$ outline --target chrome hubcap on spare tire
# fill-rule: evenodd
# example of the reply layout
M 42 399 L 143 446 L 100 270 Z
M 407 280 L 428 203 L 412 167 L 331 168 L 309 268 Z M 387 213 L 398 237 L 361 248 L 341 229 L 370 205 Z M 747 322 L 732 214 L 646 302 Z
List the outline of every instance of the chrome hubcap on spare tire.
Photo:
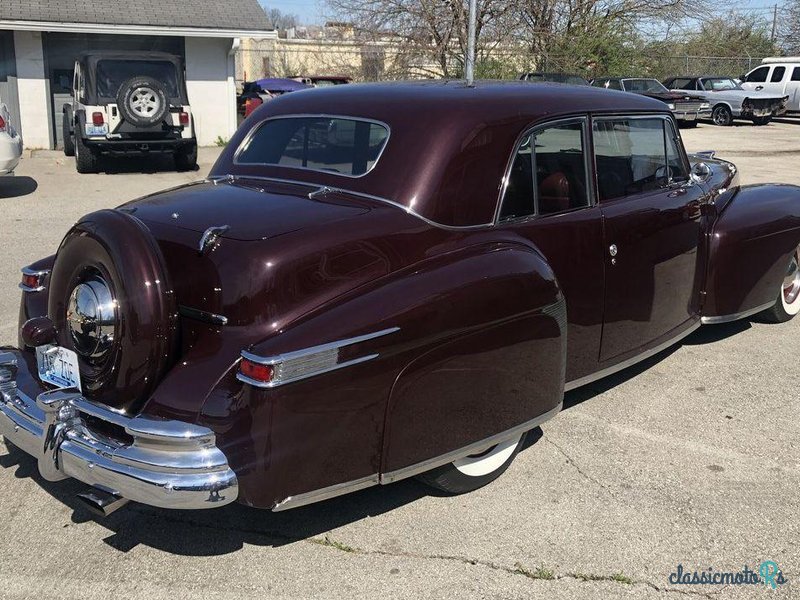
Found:
M 98 273 L 74 288 L 70 296 L 67 311 L 67 326 L 76 350 L 81 355 L 87 358 L 100 358 L 109 351 L 113 343 L 117 318 L 116 303 L 110 288 L 106 282 Z
M 142 118 L 149 118 L 158 113 L 161 107 L 161 101 L 157 93 L 152 88 L 146 87 L 138 87 L 131 93 L 128 104 L 133 113 Z

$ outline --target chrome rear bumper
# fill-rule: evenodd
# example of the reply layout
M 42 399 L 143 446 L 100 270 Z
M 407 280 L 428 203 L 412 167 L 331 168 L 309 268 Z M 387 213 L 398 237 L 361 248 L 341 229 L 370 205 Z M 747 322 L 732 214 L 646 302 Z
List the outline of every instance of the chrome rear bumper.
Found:
M 18 357 L 16 353 L 0 351 L 0 434 L 24 451 L 37 459 L 40 473 L 45 480 L 56 481 L 72 477 L 89 485 L 136 502 L 170 509 L 203 509 L 220 507 L 235 501 L 238 496 L 238 481 L 222 451 L 215 446 L 215 434 L 207 428 L 183 422 L 156 419 L 143 416 L 129 417 L 92 402 L 74 391 L 56 390 L 39 394 L 35 401 L 16 387 Z M 130 439 L 124 442 L 92 430 L 91 422 L 94 418 L 122 429 Z

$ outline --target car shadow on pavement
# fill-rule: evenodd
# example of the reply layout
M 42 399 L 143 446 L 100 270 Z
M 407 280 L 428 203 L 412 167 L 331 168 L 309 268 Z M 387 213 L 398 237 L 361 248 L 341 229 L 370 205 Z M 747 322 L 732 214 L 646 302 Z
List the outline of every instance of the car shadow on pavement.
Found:
M 34 192 L 38 187 L 38 183 L 33 178 L 26 176 L 0 176 L 0 199 L 16 198 L 28 195 Z
M 172 155 L 168 154 L 154 154 L 149 156 L 122 157 L 106 156 L 101 157 L 98 163 L 98 171 L 103 172 L 109 175 L 126 174 L 134 174 L 138 173 L 149 174 L 164 172 L 191 172 L 200 170 L 198 166 L 190 171 L 184 171 L 177 169 Z
M 126 553 L 141 545 L 178 555 L 191 556 L 213 556 L 233 553 L 247 545 L 279 547 L 300 542 L 331 546 L 347 552 L 349 548 L 337 541 L 331 531 L 343 526 L 391 511 L 427 496 L 438 495 L 436 491 L 412 479 L 398 482 L 385 486 L 377 486 L 308 506 L 277 513 L 234 504 L 207 511 L 173 511 L 132 503 L 106 518 L 97 517 L 86 510 L 75 495 L 87 489 L 85 485 L 74 480 L 48 482 L 40 477 L 35 459 L 18 449 L 9 448 L 9 454 L 0 454 L 0 469 L 16 468 L 15 477 L 31 478 L 45 491 L 72 511 L 71 521 L 78 525 L 93 521 L 110 532 L 103 542 L 118 551 Z M 679 348 L 679 344 L 621 372 L 565 394 L 564 409 L 571 408 L 633 378 L 663 360 Z M 689 345 L 707 344 L 736 334 L 750 327 L 750 322 L 744 321 L 699 329 L 681 343 Z M 528 434 L 523 451 L 536 443 L 542 436 L 542 429 L 536 428 Z M 54 521 L 52 527 L 62 527 Z

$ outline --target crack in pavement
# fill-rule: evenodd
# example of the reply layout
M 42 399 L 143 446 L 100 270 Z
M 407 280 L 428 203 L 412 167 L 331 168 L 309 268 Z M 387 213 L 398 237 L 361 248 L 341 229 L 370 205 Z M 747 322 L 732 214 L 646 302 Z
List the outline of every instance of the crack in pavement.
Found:
M 543 440 L 551 445 L 555 448 L 566 458 L 567 462 L 575 468 L 580 475 L 604 489 L 608 490 L 610 488 L 583 470 L 565 450 L 555 442 L 547 436 L 543 436 Z

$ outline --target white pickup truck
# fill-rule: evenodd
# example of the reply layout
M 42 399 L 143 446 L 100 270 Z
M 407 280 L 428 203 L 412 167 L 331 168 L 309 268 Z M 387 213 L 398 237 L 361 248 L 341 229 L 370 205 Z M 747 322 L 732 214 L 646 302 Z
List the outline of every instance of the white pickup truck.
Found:
M 22 140 L 20 135 L 14 128 L 10 113 L 6 105 L 0 100 L 0 175 L 12 174 L 20 160 L 22 153 Z
M 770 57 L 762 60 L 762 64 L 741 77 L 741 86 L 745 89 L 778 94 L 788 96 L 788 100 L 786 106 L 787 112 L 800 112 L 800 57 Z

